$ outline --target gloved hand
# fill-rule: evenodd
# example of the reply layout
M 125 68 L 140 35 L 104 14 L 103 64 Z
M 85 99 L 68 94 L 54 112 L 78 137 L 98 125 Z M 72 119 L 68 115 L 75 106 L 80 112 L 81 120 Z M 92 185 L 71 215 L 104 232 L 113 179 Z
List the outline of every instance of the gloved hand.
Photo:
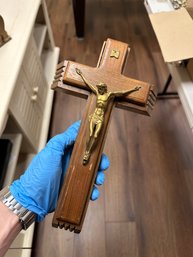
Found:
M 54 137 L 49 141 L 44 149 L 40 153 L 36 155 L 27 169 L 23 175 L 17 180 L 12 183 L 10 187 L 10 191 L 15 198 L 22 206 L 31 211 L 37 214 L 35 219 L 38 221 L 42 221 L 45 216 L 49 213 L 55 210 L 60 191 L 62 185 L 66 170 L 68 166 L 73 146 L 77 136 L 80 124 L 80 121 L 70 126 L 65 132 Z M 98 172 L 96 180 L 96 184 L 99 185 L 103 184 L 105 176 L 103 172 L 105 170 L 109 167 L 109 161 L 107 157 L 103 154 L 101 161 Z M 94 186 L 91 198 L 93 201 L 99 197 L 99 193 L 98 189 Z

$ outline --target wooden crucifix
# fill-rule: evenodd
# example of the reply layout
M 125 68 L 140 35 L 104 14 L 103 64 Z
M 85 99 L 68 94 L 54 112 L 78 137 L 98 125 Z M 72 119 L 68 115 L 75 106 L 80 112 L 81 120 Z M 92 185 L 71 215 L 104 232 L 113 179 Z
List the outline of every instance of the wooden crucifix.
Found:
M 89 201 L 103 149 L 112 110 L 114 106 L 142 114 L 149 115 L 154 106 L 156 98 L 154 91 L 153 86 L 147 83 L 129 78 L 122 74 L 126 59 L 129 52 L 128 44 L 123 43 L 112 39 L 108 39 L 104 42 L 98 62 L 97 67 L 90 67 L 75 62 L 65 61 L 58 65 L 54 82 L 53 81 L 52 89 L 62 90 L 66 93 L 86 98 L 88 98 L 86 109 L 83 116 L 78 136 L 74 146 L 68 169 L 55 212 L 53 220 L 53 226 L 62 228 L 79 233 L 82 227 Z

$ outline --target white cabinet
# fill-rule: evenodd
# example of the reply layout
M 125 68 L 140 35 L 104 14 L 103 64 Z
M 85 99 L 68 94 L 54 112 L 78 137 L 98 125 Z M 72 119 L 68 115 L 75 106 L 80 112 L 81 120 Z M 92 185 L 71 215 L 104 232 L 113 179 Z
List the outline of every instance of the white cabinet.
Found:
M 29 42 L 24 57 L 15 87 L 9 106 L 10 113 L 15 119 L 18 124 L 21 128 L 26 139 L 34 151 L 38 150 L 40 134 L 41 134 L 41 129 L 46 100 L 49 88 L 48 82 L 46 80 L 40 58 L 39 59 L 38 50 L 33 36 L 30 36 Z M 28 147 L 30 149 L 25 149 L 25 151 L 32 149 Z
M 10 184 L 14 178 L 17 178 L 27 167 L 34 155 L 36 153 L 43 148 L 46 142 L 49 126 L 53 96 L 53 91 L 49 88 L 53 80 L 59 55 L 59 48 L 55 47 L 46 7 L 44 0 L 0 0 L 0 13 L 4 19 L 6 30 L 12 39 L 2 47 L 0 49 L 0 136 L 3 138 L 9 138 L 13 144 L 10 160 L 4 182 L 4 186 Z M 13 243 L 6 256 L 30 256 L 32 243 L 34 226 L 32 226 L 25 232 L 22 231 Z

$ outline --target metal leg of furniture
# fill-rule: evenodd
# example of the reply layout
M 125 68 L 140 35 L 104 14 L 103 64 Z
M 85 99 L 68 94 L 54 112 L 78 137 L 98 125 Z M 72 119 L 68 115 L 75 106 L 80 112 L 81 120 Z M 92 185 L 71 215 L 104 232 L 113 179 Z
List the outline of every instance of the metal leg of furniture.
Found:
M 79 38 L 83 38 L 84 36 L 84 28 L 85 12 L 85 0 L 72 0 L 73 6 L 74 17 L 76 32 L 77 37 Z
M 167 90 L 169 86 L 172 79 L 171 73 L 168 77 L 168 78 L 164 87 L 163 91 L 159 93 L 158 94 L 157 98 L 160 99 L 172 99 L 179 98 L 178 93 L 176 92 L 167 92 Z

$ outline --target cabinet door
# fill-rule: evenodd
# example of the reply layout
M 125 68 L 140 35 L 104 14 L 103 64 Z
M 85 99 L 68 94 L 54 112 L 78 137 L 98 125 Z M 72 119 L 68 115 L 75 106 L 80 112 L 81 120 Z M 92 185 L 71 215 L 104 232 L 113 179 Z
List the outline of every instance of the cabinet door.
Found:
M 21 69 L 16 85 L 13 96 L 11 100 L 10 107 L 10 111 L 25 137 L 24 136 L 24 140 L 28 140 L 27 145 L 30 144 L 30 145 L 33 149 L 34 152 L 38 146 L 38 140 L 39 138 L 42 119 L 42 111 L 39 105 L 38 106 L 38 102 L 32 99 L 33 94 L 29 91 L 29 82 L 23 69 Z M 31 150 L 30 148 L 29 146 L 29 150 Z
M 48 91 L 48 87 L 38 53 L 34 38 L 31 36 L 29 41 L 17 81 L 11 101 L 10 106 L 10 111 L 23 133 L 25 135 L 24 140 L 27 140 L 27 145 L 25 141 L 24 143 L 26 152 L 37 151 L 40 137 L 43 114 L 45 106 L 46 99 Z
M 37 46 L 35 40 L 33 36 L 31 36 L 29 41 L 23 61 L 22 66 L 23 69 L 29 82 L 28 85 L 28 89 L 31 95 L 37 96 L 37 101 L 43 111 L 44 108 L 48 90 L 48 84 L 45 78 L 45 75 L 43 69 L 38 52 Z

